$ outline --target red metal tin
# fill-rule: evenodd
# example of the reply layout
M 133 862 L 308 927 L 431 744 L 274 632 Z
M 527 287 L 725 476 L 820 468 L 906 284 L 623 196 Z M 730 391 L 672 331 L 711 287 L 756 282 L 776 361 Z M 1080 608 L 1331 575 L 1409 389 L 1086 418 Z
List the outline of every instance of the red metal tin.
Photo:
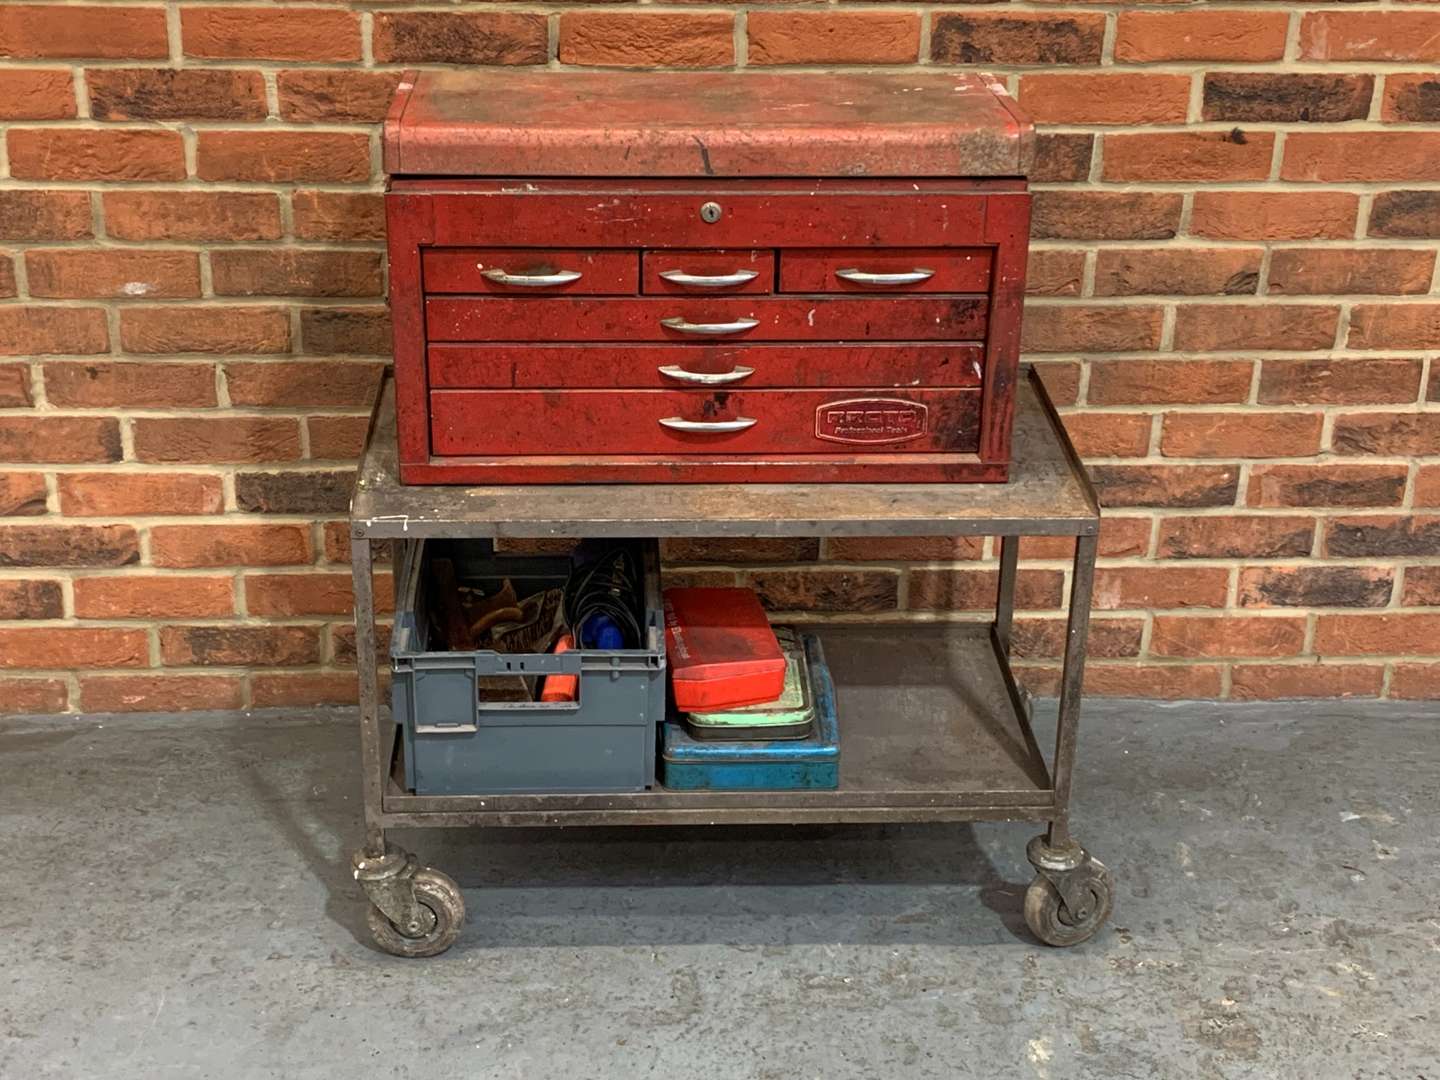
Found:
M 686 712 L 705 712 L 776 701 L 784 689 L 786 661 L 759 600 L 753 590 L 736 588 L 679 588 L 664 590 L 667 657 L 676 708 Z

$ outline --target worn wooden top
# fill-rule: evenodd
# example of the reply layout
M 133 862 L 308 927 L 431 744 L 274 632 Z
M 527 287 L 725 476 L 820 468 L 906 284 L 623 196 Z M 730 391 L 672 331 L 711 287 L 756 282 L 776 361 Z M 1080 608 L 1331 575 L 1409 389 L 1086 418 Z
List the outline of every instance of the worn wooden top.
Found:
M 963 73 L 903 74 L 527 71 L 480 69 L 406 73 L 384 129 L 385 168 L 392 175 L 509 177 L 518 176 L 732 177 L 985 177 L 1026 175 L 1032 152 L 1032 126 L 1000 83 L 987 76 Z
M 1030 372 L 1017 391 L 1012 479 L 1008 484 L 606 485 L 455 487 L 401 485 L 397 480 L 393 382 L 385 378 L 351 506 L 352 534 L 374 538 L 467 537 L 860 536 L 1039 534 L 1084 535 L 1098 531 L 1099 511 L 1094 493 L 1035 375 Z

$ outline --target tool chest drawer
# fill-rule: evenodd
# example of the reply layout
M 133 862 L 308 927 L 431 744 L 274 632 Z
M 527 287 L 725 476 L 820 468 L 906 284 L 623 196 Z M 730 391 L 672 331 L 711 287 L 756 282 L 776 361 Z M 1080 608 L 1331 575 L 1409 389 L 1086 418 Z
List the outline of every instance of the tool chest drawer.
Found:
M 999 481 L 1007 475 L 1029 216 L 1029 125 L 995 84 L 976 76 L 745 76 L 743 95 L 773 96 L 775 105 L 747 118 L 718 116 L 722 100 L 736 88 L 735 76 L 559 73 L 553 78 L 472 72 L 407 74 L 386 127 L 387 197 L 401 476 L 407 482 L 712 481 L 735 476 L 792 480 Z M 705 134 L 629 122 L 606 110 L 640 110 L 671 93 L 692 94 Z M 568 166 L 583 135 L 591 140 L 592 168 Z M 541 88 L 539 100 L 504 92 L 516 79 Z M 854 84 L 844 97 L 826 102 L 834 80 Z M 882 165 L 870 143 L 892 145 Z M 510 116 L 490 103 L 517 101 Z

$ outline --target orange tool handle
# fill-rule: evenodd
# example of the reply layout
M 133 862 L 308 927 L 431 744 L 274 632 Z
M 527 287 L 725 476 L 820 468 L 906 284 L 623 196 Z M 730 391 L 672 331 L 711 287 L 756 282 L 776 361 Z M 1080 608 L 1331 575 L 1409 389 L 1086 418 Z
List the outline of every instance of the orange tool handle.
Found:
M 540 696 L 540 702 L 569 702 L 577 700 L 579 675 L 552 674 L 545 677 Z M 557 642 L 553 651 L 558 654 L 572 650 L 576 646 L 571 634 L 563 634 Z

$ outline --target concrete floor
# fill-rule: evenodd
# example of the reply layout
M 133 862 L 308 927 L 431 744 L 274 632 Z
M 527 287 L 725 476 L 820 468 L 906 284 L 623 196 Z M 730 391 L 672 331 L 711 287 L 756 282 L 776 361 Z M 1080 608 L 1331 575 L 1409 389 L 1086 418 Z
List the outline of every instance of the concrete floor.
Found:
M 1434 831 L 1440 798 L 1440 713 L 1435 708 L 1346 704 L 1239 706 L 1093 703 L 1088 708 L 1077 788 L 1076 831 L 1115 871 L 1119 884 L 1114 927 L 1090 944 L 1062 952 L 1031 944 L 1018 914 L 1028 871 L 1024 825 L 412 833 L 396 837 L 465 885 L 471 920 L 456 949 L 436 961 L 397 961 L 371 947 L 347 858 L 358 837 L 356 737 L 347 714 L 17 719 L 0 726 L 0 1078 L 314 1077 L 721 1078 L 1098 1077 L 1435 1077 L 1440 1074 L 1440 875 Z

